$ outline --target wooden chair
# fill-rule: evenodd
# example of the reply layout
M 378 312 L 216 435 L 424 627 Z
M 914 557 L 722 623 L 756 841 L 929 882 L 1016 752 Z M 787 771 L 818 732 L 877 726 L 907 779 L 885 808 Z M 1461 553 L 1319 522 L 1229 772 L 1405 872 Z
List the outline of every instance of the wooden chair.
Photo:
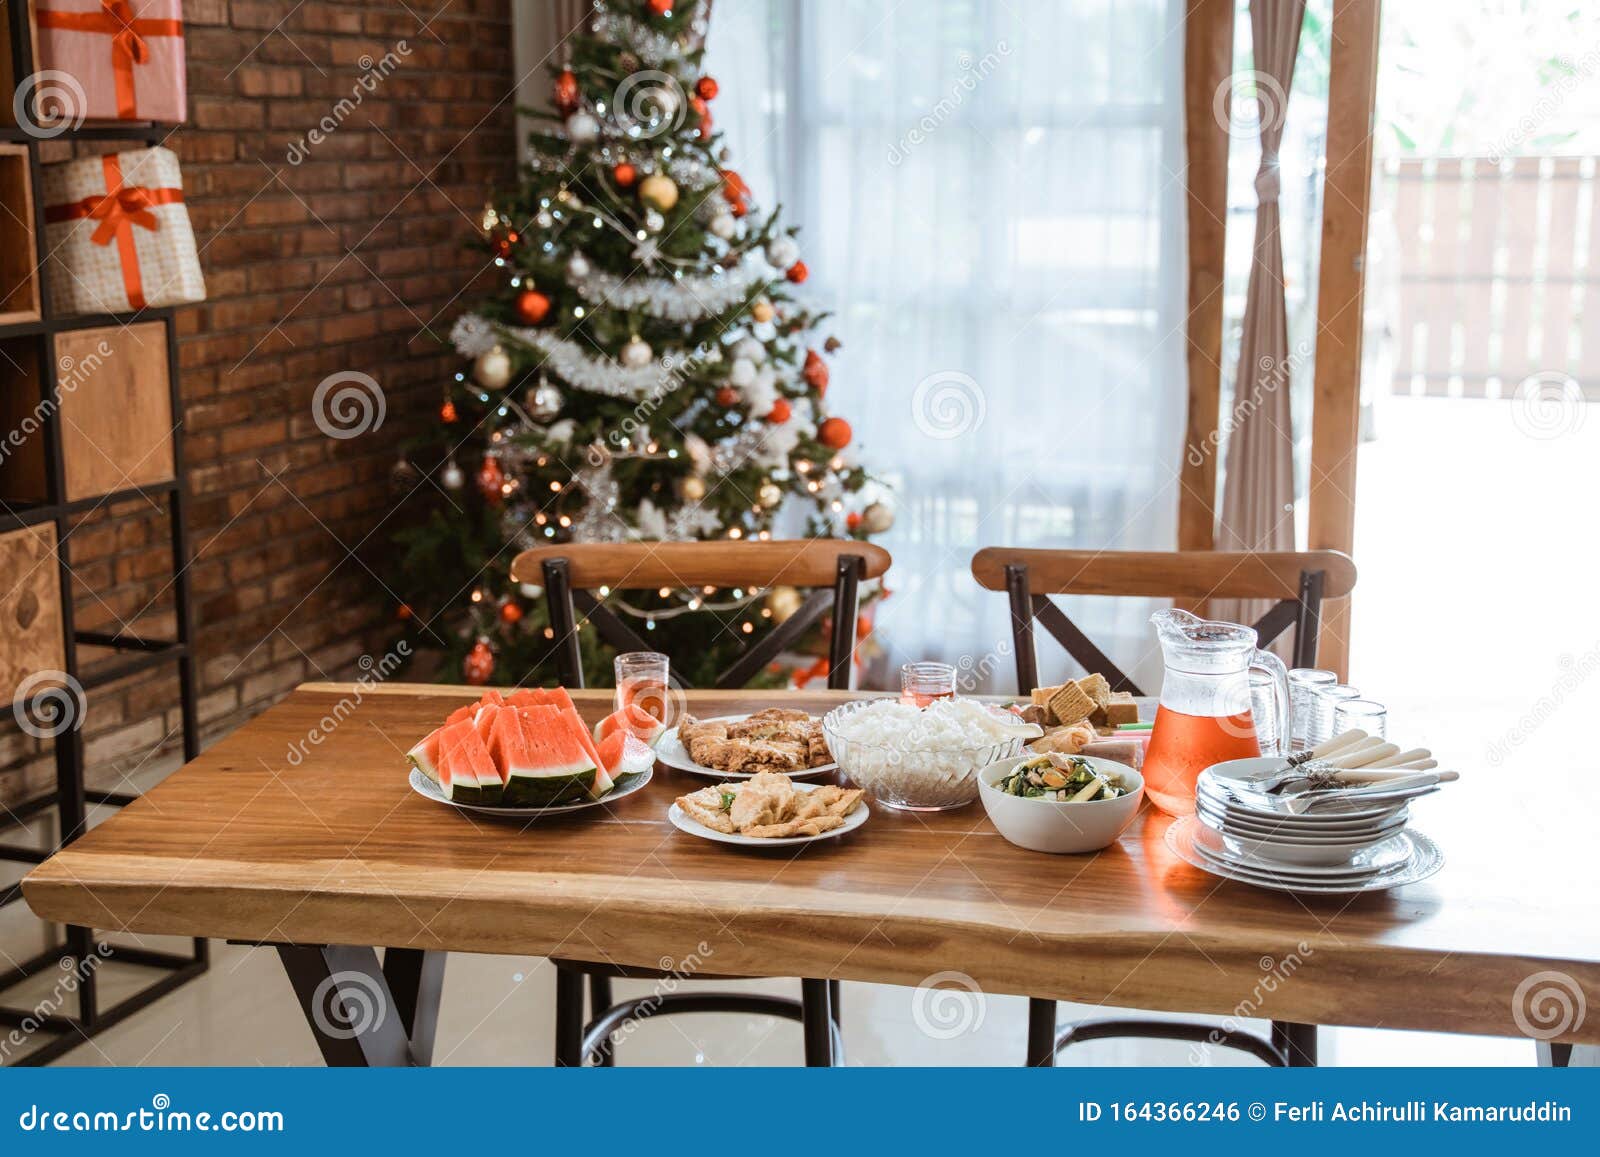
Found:
M 1032 626 L 1040 623 L 1086 671 L 1102 672 L 1115 690 L 1144 694 L 1051 600 L 1051 595 L 1085 595 L 1203 600 L 1214 598 L 1271 599 L 1276 603 L 1254 624 L 1263 647 L 1293 629 L 1293 667 L 1315 667 L 1323 599 L 1349 595 L 1357 576 L 1353 562 L 1341 552 L 1130 552 L 987 548 L 974 555 L 971 572 L 983 588 L 1009 594 L 1019 694 L 1026 696 L 1039 684 Z M 1141 1037 L 1215 1043 L 1251 1053 L 1271 1066 L 1316 1064 L 1316 1027 L 1274 1021 L 1270 1040 L 1205 1024 L 1122 1018 L 1079 1022 L 1058 1030 L 1055 1001 L 1031 999 L 1027 1059 L 1029 1066 L 1051 1066 L 1059 1050 L 1082 1041 L 1123 1037 Z
M 512 581 L 542 583 L 556 640 L 558 670 L 566 687 L 584 686 L 576 617 L 580 611 L 608 643 L 623 650 L 655 650 L 590 592 L 602 587 L 618 590 L 709 586 L 758 588 L 784 584 L 812 591 L 798 610 L 737 659 L 715 679 L 717 688 L 740 688 L 832 607 L 828 687 L 850 688 L 860 580 L 880 577 L 889 569 L 890 555 L 879 546 L 848 540 L 803 541 L 573 544 L 543 546 L 518 554 L 511 567 Z M 802 979 L 802 1000 L 740 993 L 671 992 L 619 1003 L 612 998 L 612 978 L 667 978 L 668 972 L 563 959 L 553 961 L 557 968 L 556 1065 L 578 1066 L 591 1057 L 600 1065 L 615 1064 L 609 1035 L 629 1019 L 662 1014 L 717 1011 L 772 1015 L 802 1023 L 806 1065 L 827 1066 L 840 1056 L 838 981 Z M 584 977 L 588 977 L 590 1016 L 584 1010 Z M 735 979 L 701 974 L 697 979 Z

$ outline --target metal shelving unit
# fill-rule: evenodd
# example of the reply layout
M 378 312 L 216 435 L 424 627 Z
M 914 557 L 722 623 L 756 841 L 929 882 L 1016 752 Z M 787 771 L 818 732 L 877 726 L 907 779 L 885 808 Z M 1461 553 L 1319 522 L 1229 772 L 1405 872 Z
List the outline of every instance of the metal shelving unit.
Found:
M 189 555 L 185 517 L 184 468 L 176 325 L 172 309 L 148 309 L 135 313 L 52 317 L 45 260 L 35 268 L 41 317 L 0 325 L 0 342 L 34 341 L 44 422 L 36 437 L 44 438 L 45 500 L 15 502 L 0 494 L 0 533 L 50 522 L 55 528 L 65 674 L 83 688 L 86 700 L 98 688 L 146 670 L 175 664 L 179 678 L 182 743 L 185 762 L 199 755 L 196 670 L 192 649 L 192 607 L 187 570 Z M 165 328 L 170 400 L 175 427 L 172 433 L 174 473 L 169 481 L 68 501 L 54 347 L 56 335 L 83 328 L 160 321 Z M 0 970 L 0 1028 L 30 1026 L 55 1038 L 15 1061 L 23 1065 L 43 1065 L 207 970 L 209 942 L 196 937 L 188 954 L 107 944 L 92 928 L 68 926 L 64 945 Z M 68 532 L 73 518 L 96 507 L 141 496 L 164 508 L 169 519 L 175 630 L 170 640 L 75 630 Z M 82 732 L 77 726 L 54 738 L 56 789 L 12 812 L 23 824 L 54 808 L 58 823 L 56 848 L 83 834 L 90 805 L 123 806 L 137 798 L 129 794 L 86 790 Z M 33 231 L 41 255 L 45 240 L 40 141 L 114 140 L 158 144 L 168 131 L 154 124 L 114 124 L 35 132 L 24 126 L 0 127 L 0 141 L 27 146 L 33 206 Z M 13 1007 L 5 1001 L 9 991 L 39 973 L 59 974 L 68 959 L 76 979 L 76 1013 Z M 95 960 L 153 968 L 165 975 L 111 1004 L 102 1003 Z M 22 78 L 34 74 L 27 3 L 8 3 L 13 77 Z M 0 861 L 40 863 L 55 851 L 0 844 Z M 80 663 L 79 646 L 105 649 L 109 657 L 89 664 Z M 20 884 L 0 889 L 0 908 L 20 900 Z

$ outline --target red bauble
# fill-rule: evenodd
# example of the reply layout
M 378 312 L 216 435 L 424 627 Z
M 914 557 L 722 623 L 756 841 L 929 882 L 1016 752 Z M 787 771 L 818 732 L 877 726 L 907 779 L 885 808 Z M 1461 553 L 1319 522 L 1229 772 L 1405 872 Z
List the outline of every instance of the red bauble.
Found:
M 441 421 L 446 424 L 453 424 L 458 420 L 458 416 L 456 408 L 452 400 L 447 399 L 442 405 L 439 412 L 439 416 Z
M 509 599 L 500 606 L 499 616 L 502 621 L 509 625 L 516 625 L 524 616 L 524 612 L 518 603 Z
M 872 632 L 872 622 L 867 616 L 863 615 L 858 617 L 856 628 L 856 636 L 858 640 L 866 638 Z
M 478 489 L 485 499 L 493 503 L 498 503 L 503 497 L 502 487 L 505 480 L 504 473 L 495 455 L 486 455 L 476 478 Z
M 831 417 L 822 423 L 817 432 L 818 441 L 835 450 L 842 449 L 849 444 L 854 434 L 848 422 L 841 418 Z
M 648 0 L 648 6 L 652 12 L 659 16 L 666 16 L 671 13 L 673 5 L 673 0 Z
M 579 86 L 576 75 L 568 68 L 557 75 L 553 90 L 553 102 L 558 110 L 564 115 L 569 115 L 578 108 L 580 100 Z
M 525 325 L 536 325 L 543 321 L 551 310 L 551 299 L 537 290 L 527 289 L 518 294 L 515 303 L 515 310 L 518 317 Z
M 718 389 L 715 396 L 716 402 L 726 408 L 731 408 L 739 402 L 739 395 L 737 390 L 730 386 L 725 386 Z
M 637 171 L 634 165 L 624 162 L 617 165 L 613 171 L 614 182 L 620 187 L 626 188 L 632 186 L 637 178 Z
M 735 203 L 745 200 L 749 197 L 750 190 L 739 174 L 732 170 L 724 170 L 723 175 L 723 193 L 725 200 L 731 203 Z
M 785 275 L 789 281 L 796 284 L 803 283 L 809 275 L 809 269 L 803 261 L 798 261 L 793 265 L 789 267 Z
M 496 238 L 493 244 L 494 249 L 497 255 L 502 258 L 507 258 L 511 255 L 513 246 L 513 235 L 509 235 Z
M 792 407 L 787 399 L 779 398 L 775 402 L 766 419 L 769 423 L 780 424 L 787 422 L 792 417 Z
M 808 350 L 806 356 L 802 373 L 804 379 L 809 386 L 818 391 L 819 395 L 825 394 L 830 378 L 829 366 L 815 350 Z
M 401 603 L 396 610 L 396 618 L 402 621 L 408 621 L 413 617 L 414 613 L 413 608 L 408 604 Z
M 719 86 L 715 79 L 707 75 L 700 77 L 695 86 L 695 92 L 700 99 L 707 101 L 715 99 L 719 91 Z
M 713 126 L 713 119 L 706 101 L 698 97 L 692 97 L 689 103 L 697 118 L 697 131 L 702 138 L 707 137 L 711 134 Z
M 856 512 L 850 512 L 846 517 L 846 526 L 848 530 L 855 531 L 860 525 L 862 521 L 862 517 L 860 513 Z
M 471 685 L 486 685 L 492 677 L 495 665 L 494 656 L 487 639 L 480 637 L 463 660 L 462 671 L 465 681 Z
M 747 214 L 749 210 L 749 203 L 743 200 L 735 201 L 730 204 L 730 212 L 733 217 L 737 218 L 741 218 Z

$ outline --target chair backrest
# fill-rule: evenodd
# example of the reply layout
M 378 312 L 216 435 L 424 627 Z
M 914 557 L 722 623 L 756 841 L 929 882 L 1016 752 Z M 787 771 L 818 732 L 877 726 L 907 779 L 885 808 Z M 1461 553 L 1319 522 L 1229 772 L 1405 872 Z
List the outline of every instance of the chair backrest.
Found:
M 557 665 L 565 685 L 583 686 L 576 613 L 579 609 L 608 643 L 624 650 L 655 650 L 592 593 L 601 588 L 619 590 L 706 586 L 759 588 L 781 585 L 813 590 L 799 608 L 717 676 L 716 687 L 733 688 L 742 686 L 832 607 L 828 687 L 849 689 L 861 579 L 880 578 L 892 563 L 889 553 L 877 545 L 851 540 L 816 539 L 745 542 L 657 542 L 545 545 L 521 553 L 512 561 L 512 581 L 542 583 L 557 644 Z
M 1294 631 L 1294 666 L 1315 666 L 1323 599 L 1347 596 L 1355 584 L 1356 568 L 1349 557 L 1337 551 L 1267 552 L 1170 551 L 1166 552 L 1050 550 L 991 547 L 979 551 L 973 558 L 972 573 L 982 587 L 1009 594 L 1019 691 L 1028 694 L 1038 682 L 1032 625 L 1037 619 L 1086 670 L 1103 672 L 1116 690 L 1143 693 L 1051 600 L 1050 595 L 1086 595 L 1204 600 L 1214 598 L 1273 599 L 1277 602 L 1254 624 L 1264 648 L 1292 627 Z

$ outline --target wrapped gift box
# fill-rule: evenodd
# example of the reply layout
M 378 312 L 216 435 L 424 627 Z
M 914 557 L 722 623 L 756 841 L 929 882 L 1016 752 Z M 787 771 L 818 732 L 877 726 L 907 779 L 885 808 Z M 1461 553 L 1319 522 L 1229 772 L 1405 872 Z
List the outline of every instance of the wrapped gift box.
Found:
M 192 228 L 183 200 L 177 155 L 164 148 L 148 148 L 48 165 L 42 171 L 48 251 L 57 268 L 48 280 L 51 306 L 58 314 L 110 313 L 204 301 L 205 289 Z
M 76 120 L 83 118 L 180 122 L 186 118 L 185 60 L 180 0 L 36 0 L 35 9 L 40 69 L 64 73 L 81 89 L 83 107 L 66 110 Z M 76 90 L 69 97 L 76 102 Z

